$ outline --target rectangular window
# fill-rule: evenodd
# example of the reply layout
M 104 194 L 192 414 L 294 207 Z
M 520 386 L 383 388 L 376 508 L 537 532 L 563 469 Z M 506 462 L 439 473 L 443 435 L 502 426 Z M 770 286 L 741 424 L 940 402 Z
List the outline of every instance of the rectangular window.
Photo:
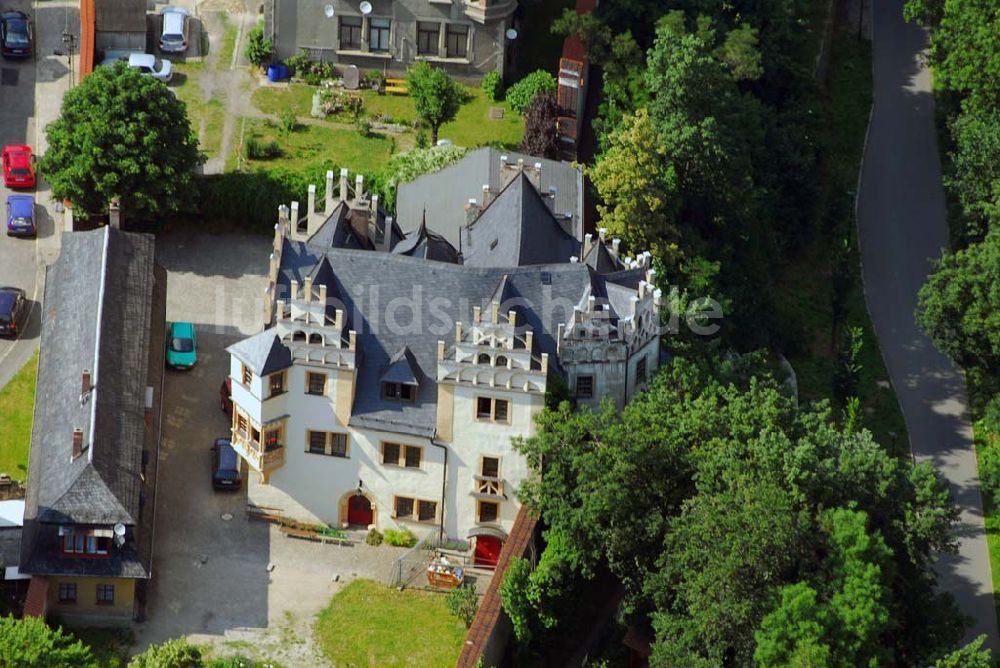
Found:
M 271 428 L 264 431 L 265 438 L 264 443 L 265 447 L 278 447 L 281 443 L 281 427 Z
M 382 446 L 383 452 L 382 461 L 383 465 L 391 465 L 398 466 L 400 457 L 401 445 L 394 443 L 383 443 Z
M 412 518 L 414 509 L 414 499 L 405 497 L 395 497 L 395 517 L 400 518 Z
M 269 386 L 270 392 L 269 396 L 274 396 L 285 392 L 285 380 L 286 372 L 282 371 L 272 374 L 269 378 Z
M 321 396 L 325 394 L 326 378 L 326 374 L 311 372 L 307 372 L 307 394 Z
M 422 455 L 422 448 L 415 446 L 404 446 L 404 462 L 406 467 L 411 468 L 420 468 Z
M 390 27 L 391 23 L 389 19 L 384 19 L 374 18 L 370 20 L 369 46 L 372 51 L 383 52 L 389 51 L 389 47 Z
M 241 413 L 237 413 L 237 430 L 246 434 L 247 434 L 249 430 L 248 421 L 245 415 Z
M 417 50 L 419 55 L 436 55 L 438 51 L 438 43 L 440 27 L 439 23 L 418 22 L 417 27 Z
M 340 457 L 347 457 L 348 435 L 343 433 L 331 433 L 331 444 L 330 455 Z
M 467 25 L 448 24 L 446 32 L 446 49 L 447 57 L 452 58 L 465 58 L 467 54 L 468 33 L 469 29 Z
M 593 385 L 594 377 L 589 375 L 587 376 L 578 376 L 576 380 L 576 397 L 579 398 L 588 399 L 593 397 Z
M 317 454 L 325 454 L 326 450 L 326 432 L 320 431 L 308 431 L 308 451 Z
M 484 421 L 505 422 L 509 422 L 509 412 L 510 404 L 509 400 L 496 398 L 484 397 L 478 397 L 477 402 L 476 415 L 477 419 Z
M 418 520 L 422 522 L 433 522 L 436 517 L 436 502 L 422 500 L 418 502 Z
M 59 603 L 65 603 L 72 604 L 77 602 L 77 585 L 74 583 L 60 583 L 58 587 L 58 599 Z
M 636 365 L 636 382 L 641 383 L 646 381 L 646 357 L 644 354 L 638 361 Z
M 96 603 L 104 605 L 114 605 L 114 585 L 102 584 L 98 584 L 97 586 Z
M 338 48 L 348 50 L 360 50 L 361 46 L 362 26 L 362 21 L 361 17 L 342 16 L 340 19 L 339 32 L 340 40 Z
M 242 385 L 248 386 L 252 383 L 252 379 L 253 375 L 251 369 L 243 363 L 242 368 Z
M 479 513 L 478 522 L 493 522 L 497 521 L 499 514 L 499 503 L 484 501 L 479 501 L 478 506 Z
M 416 396 L 416 386 L 414 385 L 399 383 L 383 383 L 383 387 L 382 392 L 383 398 L 390 399 L 397 399 L 407 401 L 413 401 Z
M 481 473 L 481 477 L 492 478 L 499 478 L 499 473 L 500 459 L 495 457 L 489 457 L 485 456 L 482 458 Z

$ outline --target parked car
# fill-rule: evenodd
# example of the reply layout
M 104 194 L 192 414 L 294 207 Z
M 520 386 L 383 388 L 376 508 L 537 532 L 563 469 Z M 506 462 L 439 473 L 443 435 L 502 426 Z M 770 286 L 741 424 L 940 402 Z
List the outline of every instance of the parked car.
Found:
M 3 148 L 2 155 L 2 163 L 4 183 L 7 187 L 16 188 L 33 188 L 36 184 L 36 180 L 34 167 L 35 159 L 30 146 L 24 145 L 8 145 Z
M 166 358 L 167 364 L 173 368 L 182 369 L 191 369 L 197 362 L 197 349 L 195 329 L 191 323 L 183 322 L 173 322 L 170 327 Z
M 5 11 L 0 14 L 0 52 L 5 57 L 28 57 L 32 54 L 33 42 L 31 22 L 25 13 L 18 11 Z
M 8 236 L 36 236 L 37 231 L 34 216 L 34 200 L 32 195 L 8 195 L 7 200 L 6 227 Z
M 143 54 L 133 53 L 128 57 L 128 67 L 139 70 L 142 73 L 150 75 L 164 82 L 169 82 L 172 78 L 172 66 L 169 60 L 161 59 L 151 54 Z
M 226 377 L 220 387 L 220 408 L 231 420 L 233 408 L 231 396 L 232 394 L 232 381 L 230 377 Z
M 189 13 L 184 8 L 168 6 L 161 9 L 162 29 L 159 44 L 161 52 L 178 53 L 184 53 L 188 46 L 188 33 Z
M 229 438 L 219 438 L 214 441 L 212 448 L 212 485 L 217 490 L 240 490 L 242 478 L 239 468 L 239 458 L 232 446 Z
M 0 287 L 0 334 L 13 338 L 23 329 L 28 312 L 28 306 L 24 290 L 14 287 Z

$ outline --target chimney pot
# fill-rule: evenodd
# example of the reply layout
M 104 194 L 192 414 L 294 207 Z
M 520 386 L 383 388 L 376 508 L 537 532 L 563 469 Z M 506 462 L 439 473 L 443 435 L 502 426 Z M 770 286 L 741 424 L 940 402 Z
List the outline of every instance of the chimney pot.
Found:
M 339 176 L 339 197 L 340 201 L 347 201 L 348 197 L 348 170 L 345 168 L 341 168 Z
M 72 435 L 72 455 L 73 459 L 79 457 L 83 451 L 83 430 L 79 428 L 74 428 Z
M 315 184 L 309 184 L 307 189 L 308 197 L 307 215 L 311 215 L 315 210 L 315 201 L 317 189 Z
M 334 194 L 333 190 L 334 186 L 334 172 L 331 170 L 327 170 L 326 174 L 325 187 L 324 210 L 328 215 L 332 209 L 331 205 L 333 200 Z
M 612 240 L 611 254 L 617 259 L 621 242 L 621 239 L 616 238 Z
M 607 228 L 602 228 L 598 229 L 599 235 L 599 239 L 603 242 L 605 241 L 607 232 Z
M 482 189 L 482 206 L 485 207 L 489 202 L 490 192 L 490 188 L 489 184 L 483 184 Z
M 110 200 L 109 207 L 109 223 L 112 228 L 119 229 L 121 228 L 121 218 L 120 201 L 118 197 L 114 197 Z
M 461 343 L 462 335 L 462 324 L 460 321 L 456 321 L 455 326 L 455 344 L 457 345 Z
M 569 259 L 570 263 L 577 263 L 579 258 L 576 256 L 571 256 Z
M 362 200 L 364 195 L 364 178 L 362 174 L 357 174 L 355 180 L 355 200 Z
M 92 388 L 92 382 L 91 373 L 89 369 L 83 369 L 81 377 L 81 395 L 87 394 Z
M 477 305 L 473 307 L 473 322 L 477 323 L 481 322 L 481 307 Z

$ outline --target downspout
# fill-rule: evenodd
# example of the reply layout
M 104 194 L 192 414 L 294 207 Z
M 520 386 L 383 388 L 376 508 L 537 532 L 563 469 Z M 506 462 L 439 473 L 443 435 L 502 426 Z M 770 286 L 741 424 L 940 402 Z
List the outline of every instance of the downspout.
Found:
M 435 441 L 436 431 L 434 436 L 428 438 L 431 445 L 441 448 L 444 454 L 444 463 L 442 475 L 441 510 L 441 517 L 439 527 L 439 548 L 443 543 L 445 514 L 446 506 L 446 490 L 448 462 L 448 448 L 444 445 Z

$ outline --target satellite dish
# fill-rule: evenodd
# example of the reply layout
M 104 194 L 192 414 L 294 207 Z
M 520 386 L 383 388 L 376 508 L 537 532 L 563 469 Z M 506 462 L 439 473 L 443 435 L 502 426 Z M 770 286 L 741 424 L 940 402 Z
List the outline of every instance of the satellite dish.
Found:
M 117 547 L 121 547 L 125 541 L 125 537 L 126 529 L 125 525 L 121 523 L 116 523 L 113 528 L 114 536 L 114 542 Z
M 518 32 L 515 28 L 511 28 L 506 30 L 505 35 L 508 40 L 515 40 L 518 36 Z
M 333 18 L 335 11 L 333 5 L 327 4 L 324 8 L 324 13 L 327 18 Z
M 364 15 L 369 15 L 373 11 L 373 7 L 372 3 L 367 0 L 365 0 L 360 3 L 359 8 L 360 12 Z

